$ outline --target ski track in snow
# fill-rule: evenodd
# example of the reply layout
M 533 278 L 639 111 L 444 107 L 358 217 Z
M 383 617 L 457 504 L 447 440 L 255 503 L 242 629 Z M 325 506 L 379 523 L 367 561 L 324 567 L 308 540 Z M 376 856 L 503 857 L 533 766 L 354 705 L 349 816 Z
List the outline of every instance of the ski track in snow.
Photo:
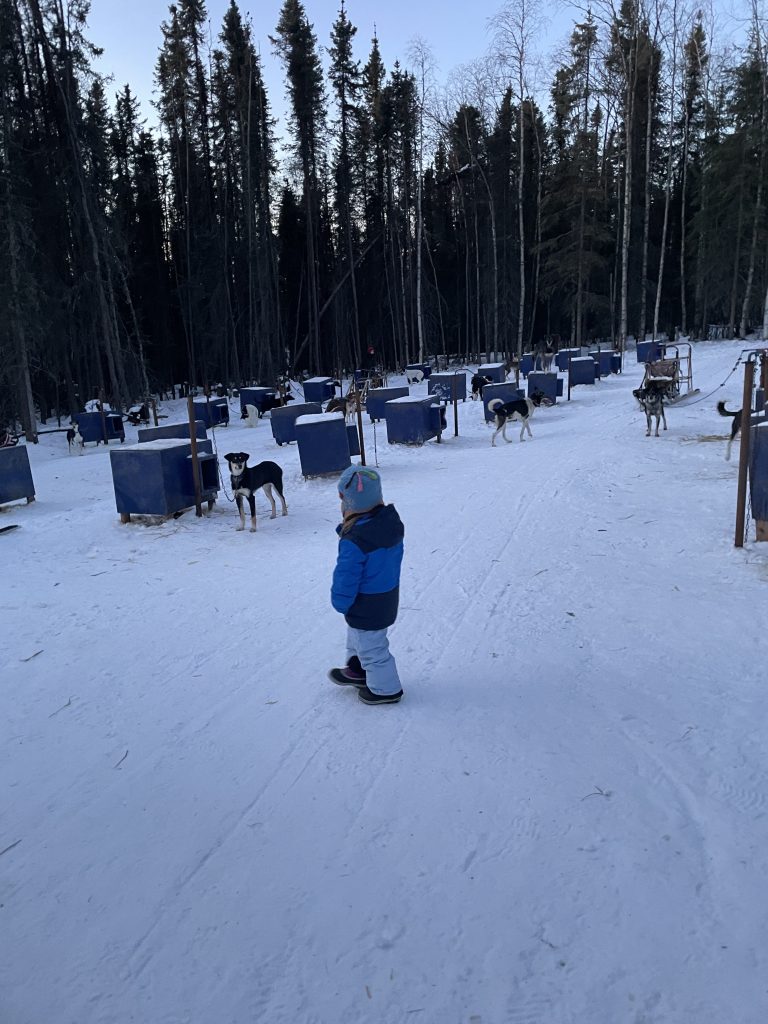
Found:
M 344 624 L 328 602 L 338 508 L 333 480 L 302 480 L 295 445 L 276 448 L 266 419 L 255 430 L 233 425 L 214 434 L 219 454 L 238 448 L 282 464 L 290 516 L 272 521 L 260 496 L 258 534 L 236 533 L 237 513 L 223 495 L 210 517 L 121 525 L 115 512 L 108 453 L 102 447 L 69 457 L 61 434 L 29 447 L 39 501 L 0 513 L 23 528 L 3 538 L 1 678 L 5 682 L 0 754 L 5 799 L 0 824 L 0 926 L 8 941 L 0 966 L 1 1024 L 358 1024 L 760 1024 L 768 1019 L 765 877 L 768 866 L 768 772 L 765 755 L 768 551 L 751 540 L 742 552 L 732 549 L 737 461 L 724 462 L 724 444 L 696 440 L 728 429 L 714 410 L 719 397 L 739 407 L 739 375 L 705 401 L 669 408 L 667 433 L 646 439 L 644 417 L 630 394 L 643 374 L 630 353 L 624 372 L 534 415 L 532 439 L 491 448 L 480 402 L 459 404 L 461 437 L 415 449 L 387 445 L 385 424 L 366 425 L 366 447 L 407 527 L 400 617 L 391 634 L 407 697 L 399 706 L 372 710 L 324 678 L 343 653 Z M 736 343 L 700 343 L 693 349 L 696 384 L 705 396 L 719 385 L 740 351 Z M 167 404 L 169 418 L 183 418 L 182 403 Z

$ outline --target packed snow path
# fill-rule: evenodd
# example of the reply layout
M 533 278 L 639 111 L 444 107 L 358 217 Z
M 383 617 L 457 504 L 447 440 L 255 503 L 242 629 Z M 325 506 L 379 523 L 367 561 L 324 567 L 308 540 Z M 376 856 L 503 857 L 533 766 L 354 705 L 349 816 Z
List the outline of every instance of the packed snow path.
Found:
M 534 440 L 492 448 L 479 402 L 460 405 L 461 437 L 418 449 L 387 445 L 383 423 L 376 439 L 386 498 L 396 504 L 407 528 L 400 619 L 391 634 L 407 697 L 397 706 L 369 708 L 324 678 L 343 655 L 344 622 L 328 605 L 338 506 L 333 480 L 302 481 L 296 447 L 276 447 L 267 423 L 216 430 L 218 453 L 241 449 L 284 466 L 289 516 L 271 521 L 261 495 L 258 534 L 237 533 L 237 514 L 223 494 L 210 518 L 121 525 L 114 506 L 109 457 L 103 448 L 68 457 L 63 435 L 47 435 L 30 453 L 39 501 L 6 509 L 0 519 L 22 527 L 2 538 L 0 817 L 0 1020 L 5 1024 L 492 1024 L 763 1024 L 768 1017 L 768 817 L 766 760 L 768 552 L 762 544 L 733 549 L 737 458 L 724 462 L 726 422 L 714 412 L 718 397 L 740 407 L 741 373 L 705 402 L 669 409 L 667 434 L 646 439 L 645 420 L 630 393 L 643 374 L 630 355 L 626 371 L 533 416 Z M 721 342 L 694 347 L 694 380 L 704 396 L 724 380 L 740 346 Z M 373 462 L 373 428 L 366 426 L 369 462 Z M 181 402 L 165 410 L 180 420 Z

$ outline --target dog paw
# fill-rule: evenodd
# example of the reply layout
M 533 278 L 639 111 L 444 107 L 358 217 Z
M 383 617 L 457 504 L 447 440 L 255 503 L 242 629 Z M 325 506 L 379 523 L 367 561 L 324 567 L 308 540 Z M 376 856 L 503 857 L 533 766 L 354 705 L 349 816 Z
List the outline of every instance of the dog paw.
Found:
M 258 532 L 257 531 L 257 527 L 255 526 L 251 526 L 249 532 L 254 533 Z
M 276 513 L 272 513 L 270 516 L 271 521 L 272 520 L 276 518 Z
M 236 528 L 236 532 L 240 532 L 244 530 L 244 526 L 242 525 L 237 527 Z

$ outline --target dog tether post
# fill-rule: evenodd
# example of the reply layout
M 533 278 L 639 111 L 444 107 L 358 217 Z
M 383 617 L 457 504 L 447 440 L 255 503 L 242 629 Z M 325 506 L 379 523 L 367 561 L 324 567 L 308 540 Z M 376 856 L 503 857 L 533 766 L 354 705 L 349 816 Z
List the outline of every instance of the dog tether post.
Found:
M 196 516 L 203 517 L 202 504 L 202 492 L 196 433 L 195 414 L 193 398 L 190 393 L 187 400 L 188 402 L 188 410 L 193 478 L 194 484 Z
M 744 544 L 747 484 L 751 436 L 751 421 L 752 393 L 754 374 L 754 354 L 749 354 L 746 359 L 745 368 L 741 418 L 741 436 L 739 460 L 735 538 L 735 546 L 740 549 Z
M 366 459 L 364 439 L 361 402 L 358 384 L 353 372 L 354 389 L 357 427 L 359 438 L 361 465 L 366 466 Z

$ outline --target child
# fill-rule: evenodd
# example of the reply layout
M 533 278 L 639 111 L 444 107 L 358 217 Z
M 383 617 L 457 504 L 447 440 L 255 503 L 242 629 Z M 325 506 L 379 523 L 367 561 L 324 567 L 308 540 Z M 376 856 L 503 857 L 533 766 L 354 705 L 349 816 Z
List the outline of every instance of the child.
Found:
M 344 615 L 348 626 L 346 667 L 331 669 L 328 677 L 337 684 L 357 687 L 359 699 L 368 704 L 397 703 L 403 695 L 395 661 L 389 650 L 387 630 L 397 619 L 400 571 L 403 553 L 404 526 L 393 505 L 384 505 L 380 477 L 376 470 L 351 465 L 340 477 L 338 485 L 343 521 L 337 529 L 340 540 L 331 591 L 331 605 Z

